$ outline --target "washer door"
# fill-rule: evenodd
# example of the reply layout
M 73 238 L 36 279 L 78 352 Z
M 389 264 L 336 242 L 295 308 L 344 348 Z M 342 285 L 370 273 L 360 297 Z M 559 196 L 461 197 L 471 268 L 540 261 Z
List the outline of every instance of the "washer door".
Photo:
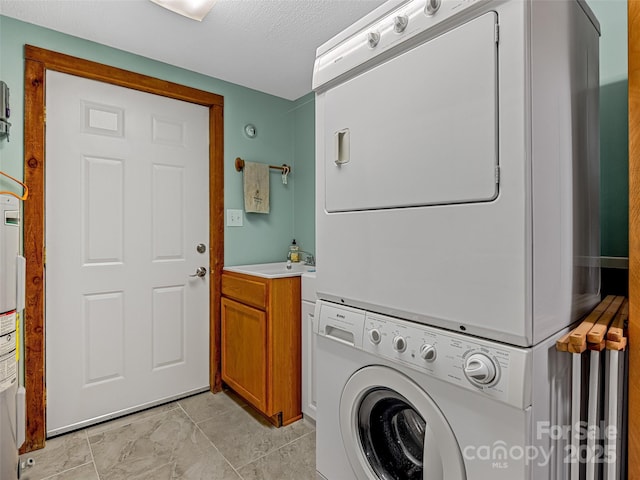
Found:
M 371 366 L 357 371 L 347 382 L 342 393 L 340 404 L 340 426 L 345 449 L 353 470 L 360 480 L 380 479 L 388 480 L 466 480 L 466 475 L 462 455 L 455 436 L 442 412 L 428 394 L 413 381 L 400 372 L 387 367 Z

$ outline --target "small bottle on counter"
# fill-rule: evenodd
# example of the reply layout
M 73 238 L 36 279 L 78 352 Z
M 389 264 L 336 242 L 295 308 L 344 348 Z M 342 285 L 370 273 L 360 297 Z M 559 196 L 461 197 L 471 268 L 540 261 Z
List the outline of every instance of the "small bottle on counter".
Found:
M 292 262 L 299 262 L 300 260 L 300 256 L 299 247 L 297 244 L 295 239 L 293 239 L 292 243 L 289 248 L 288 259 Z

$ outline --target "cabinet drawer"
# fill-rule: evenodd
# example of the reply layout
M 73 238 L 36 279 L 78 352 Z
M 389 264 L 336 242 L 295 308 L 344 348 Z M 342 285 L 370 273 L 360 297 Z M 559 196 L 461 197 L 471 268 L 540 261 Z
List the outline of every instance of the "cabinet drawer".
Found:
M 222 295 L 231 298 L 235 299 L 241 302 L 264 310 L 267 304 L 267 287 L 266 283 L 254 277 L 243 276 L 234 274 L 223 273 L 222 278 Z

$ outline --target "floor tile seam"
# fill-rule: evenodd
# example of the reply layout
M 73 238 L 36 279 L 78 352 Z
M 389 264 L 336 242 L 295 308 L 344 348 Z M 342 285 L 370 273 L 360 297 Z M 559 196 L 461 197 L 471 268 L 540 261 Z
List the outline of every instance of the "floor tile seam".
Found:
M 49 480 L 56 477 L 57 476 L 71 471 L 93 463 L 94 462 L 85 462 L 85 463 L 66 469 L 52 474 L 46 477 L 39 478 L 38 480 Z M 28 471 L 23 471 L 23 475 L 29 474 L 28 473 Z
M 88 429 L 85 429 L 85 434 L 91 458 L 91 463 L 92 463 L 97 476 L 98 480 L 100 480 L 100 475 L 98 471 L 91 443 L 89 440 L 89 434 Z
M 236 467 L 239 469 L 243 468 L 246 466 L 250 465 L 255 462 L 278 450 L 280 447 L 272 449 L 263 454 L 258 457 L 251 459 L 245 463 Z M 247 413 L 251 414 L 256 411 L 255 407 L 248 404 L 241 407 Z M 278 428 L 283 428 L 282 426 Z
M 276 452 L 279 449 L 275 449 L 270 451 L 269 452 L 247 462 L 239 466 L 238 467 L 238 471 L 239 470 L 255 463 L 264 458 L 272 453 Z M 241 478 L 243 478 L 242 475 Z
M 307 436 L 312 435 L 310 434 L 315 433 L 315 430 L 306 433 L 294 439 L 283 445 L 277 449 L 273 450 L 275 451 L 281 449 L 294 443 L 302 439 Z
M 237 469 L 241 469 L 279 450 L 284 447 L 293 443 L 310 434 L 315 432 L 315 427 L 311 431 L 301 435 L 278 447 L 272 449 L 263 454 L 258 457 L 254 458 L 243 464 L 238 466 Z M 241 407 L 247 412 L 256 411 L 255 408 L 248 404 Z M 278 427 L 281 428 L 286 428 L 284 427 Z M 232 463 L 227 460 L 230 464 Z M 222 456 L 226 459 L 226 457 Z
M 180 407 L 186 416 L 196 425 L 198 425 L 198 429 L 203 423 L 211 422 L 210 421 L 215 419 L 216 417 L 215 415 L 199 420 L 195 420 L 181 405 Z M 245 407 L 241 405 L 236 406 L 238 407 L 232 407 L 229 410 L 233 409 L 238 408 L 245 411 Z M 223 414 L 226 410 L 222 410 Z M 221 412 L 216 412 L 219 413 Z
M 175 406 L 172 408 L 168 408 L 167 410 L 159 411 L 156 413 L 150 414 L 134 420 L 129 423 L 126 423 L 122 425 L 114 425 L 110 427 L 95 433 L 88 432 L 93 428 L 97 429 L 99 424 L 86 428 L 87 434 L 88 437 L 98 435 L 120 428 L 130 425 L 138 423 L 142 421 L 147 420 L 166 413 L 170 412 L 179 408 L 178 402 L 174 400 Z M 105 423 L 111 422 L 115 422 L 128 416 L 135 416 L 144 412 L 144 410 L 136 412 L 111 419 L 104 422 Z
M 213 447 L 224 460 L 236 474 L 241 480 L 245 480 L 240 474 L 236 468 L 229 460 L 219 449 L 211 439 L 206 434 L 201 428 L 200 425 L 192 420 L 195 426 L 206 439 Z
M 192 421 L 196 424 L 200 424 L 211 420 L 215 418 L 215 414 L 209 417 L 198 420 L 197 421 L 190 416 L 186 410 L 182 405 L 178 403 L 178 405 L 191 420 Z M 231 409 L 239 408 L 243 409 L 247 405 L 245 404 L 241 405 L 238 405 L 227 408 L 220 410 L 215 413 L 219 414 L 228 410 L 233 410 Z
M 302 435 L 278 447 L 271 450 L 257 458 L 256 458 L 245 464 L 238 468 L 243 468 L 264 458 L 290 445 L 315 432 L 315 429 Z
M 262 459 L 280 450 L 311 434 L 315 432 L 313 431 L 302 435 L 278 447 L 268 451 L 260 456 L 255 458 L 244 464 L 239 466 L 238 469 L 241 469 L 252 464 L 257 462 Z
M 189 421 L 190 421 L 194 424 L 197 425 L 197 422 L 193 419 L 182 405 L 178 402 L 176 402 L 179 409 L 185 414 Z

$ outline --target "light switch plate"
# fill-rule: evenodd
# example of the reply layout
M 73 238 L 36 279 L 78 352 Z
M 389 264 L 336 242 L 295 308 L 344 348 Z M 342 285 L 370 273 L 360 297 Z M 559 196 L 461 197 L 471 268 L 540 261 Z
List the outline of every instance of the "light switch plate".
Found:
M 239 209 L 227 209 L 227 226 L 243 226 L 243 210 Z

